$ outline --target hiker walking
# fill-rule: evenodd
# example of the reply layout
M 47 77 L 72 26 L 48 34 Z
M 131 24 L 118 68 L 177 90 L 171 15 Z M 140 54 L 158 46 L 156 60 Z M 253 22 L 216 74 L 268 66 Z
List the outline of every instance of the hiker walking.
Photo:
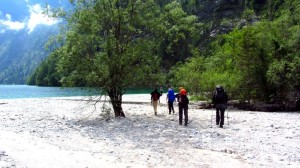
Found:
M 163 87 L 161 85 L 160 89 L 160 93 L 162 97 L 163 91 Z
M 224 116 L 225 110 L 227 107 L 228 97 L 222 86 L 218 85 L 217 85 L 215 90 L 213 94 L 212 102 L 214 107 L 216 108 L 216 125 L 219 125 L 221 129 L 222 127 L 223 129 L 224 121 Z
M 181 88 L 181 89 L 177 95 L 177 99 L 179 108 L 179 124 L 182 125 L 183 116 L 184 114 L 184 125 L 187 126 L 188 122 L 188 109 L 189 99 L 188 99 L 186 90 L 183 88 Z
M 157 108 L 160 96 L 161 96 L 161 94 L 156 87 L 155 89 L 152 93 L 151 91 L 151 102 L 154 109 L 154 112 L 156 116 L 157 114 Z
M 175 100 L 175 95 L 174 91 L 171 86 L 172 85 L 168 85 L 168 90 L 166 98 L 168 105 L 169 113 L 170 115 L 172 110 L 174 115 L 174 112 L 175 114 L 173 103 Z

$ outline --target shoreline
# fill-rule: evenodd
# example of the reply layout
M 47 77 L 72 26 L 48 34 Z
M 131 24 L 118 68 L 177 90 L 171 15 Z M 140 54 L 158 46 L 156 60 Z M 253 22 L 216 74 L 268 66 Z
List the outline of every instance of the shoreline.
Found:
M 228 111 L 229 117 L 225 117 L 224 129 L 218 128 L 214 123 L 214 110 L 197 109 L 189 108 L 189 119 L 190 123 L 187 127 L 178 125 L 178 110 L 177 105 L 174 106 L 176 114 L 169 115 L 164 100 L 158 108 L 158 116 L 154 116 L 153 109 L 150 104 L 150 94 L 139 94 L 123 96 L 123 101 L 131 102 L 122 105 L 127 118 L 106 118 L 105 113 L 99 111 L 103 108 L 102 103 L 95 106 L 86 102 L 86 97 L 67 97 L 20 99 L 1 99 L 0 103 L 5 102 L 0 107 L 0 167 L 137 167 L 170 167 L 175 168 L 184 166 L 189 167 L 225 167 L 293 167 L 300 164 L 300 160 L 298 144 L 300 137 L 300 113 L 270 113 L 232 110 Z M 105 103 L 105 107 L 110 105 Z
M 47 100 L 45 99 L 54 100 L 68 100 L 79 101 L 84 101 L 88 102 L 92 98 L 91 102 L 99 101 L 97 102 L 100 103 L 109 103 L 108 99 L 110 98 L 108 97 L 102 96 L 100 101 L 98 98 L 101 96 L 59 96 L 55 97 L 42 97 L 38 98 L 34 97 L 22 98 L 16 98 L 0 99 L 0 105 L 8 104 L 7 103 L 7 101 L 30 100 L 37 100 L 41 99 Z M 150 99 L 150 93 L 148 94 L 143 93 L 140 93 L 136 94 L 124 94 L 122 97 L 122 105 L 125 104 L 139 104 L 144 105 L 151 104 Z M 300 111 L 280 111 L 276 110 L 272 111 L 264 110 L 255 110 L 249 107 L 247 108 L 238 108 L 239 106 L 231 103 L 228 108 L 227 111 L 238 111 L 245 112 L 252 111 L 250 112 L 271 113 L 300 113 Z M 201 110 L 211 110 L 214 109 L 209 106 L 211 105 L 201 101 L 194 102 L 191 101 L 189 107 L 190 108 Z M 167 106 L 166 98 L 166 94 L 165 92 L 160 99 L 160 105 Z M 174 102 L 174 108 L 177 104 L 177 102 Z M 263 109 L 264 109 L 264 106 L 259 107 Z

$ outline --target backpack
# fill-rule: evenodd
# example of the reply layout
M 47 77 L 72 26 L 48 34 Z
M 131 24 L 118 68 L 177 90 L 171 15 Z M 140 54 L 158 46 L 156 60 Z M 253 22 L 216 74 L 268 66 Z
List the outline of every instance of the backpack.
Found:
M 171 88 L 168 92 L 167 97 L 168 97 L 168 101 L 173 102 L 174 102 L 175 98 L 175 95 L 173 90 Z
M 179 104 L 184 105 L 188 104 L 189 103 L 186 95 L 179 95 L 178 100 Z
M 155 92 L 154 92 L 152 96 L 152 98 L 155 102 L 156 101 L 159 99 L 159 93 Z
M 226 93 L 223 91 L 216 91 L 215 93 L 214 100 L 216 104 L 221 104 L 226 103 L 227 99 Z

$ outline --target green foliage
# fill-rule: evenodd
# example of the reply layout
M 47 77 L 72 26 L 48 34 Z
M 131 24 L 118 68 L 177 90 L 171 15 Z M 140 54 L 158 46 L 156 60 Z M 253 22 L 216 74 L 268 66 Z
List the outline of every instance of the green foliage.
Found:
M 65 46 L 61 47 L 59 63 L 57 69 L 59 73 L 63 76 L 61 80 L 63 85 L 76 86 L 82 82 L 88 85 L 96 86 L 103 86 L 104 82 L 108 82 L 110 66 L 133 64 L 131 70 L 127 70 L 130 74 L 116 78 L 130 84 L 123 85 L 138 86 L 143 86 L 154 85 L 151 83 L 162 83 L 165 79 L 164 75 L 159 73 L 161 68 L 167 70 L 177 62 L 184 60 L 192 55 L 192 51 L 195 46 L 201 32 L 201 24 L 197 21 L 197 17 L 188 15 L 183 11 L 180 4 L 175 2 L 163 2 L 161 8 L 155 5 L 153 1 L 148 1 L 146 4 L 141 1 L 134 2 L 137 8 L 139 5 L 141 9 L 134 9 L 138 11 L 139 15 L 128 6 L 128 9 L 114 9 L 108 11 L 110 6 L 118 1 L 108 2 L 110 1 L 94 2 L 92 3 L 87 1 L 79 2 L 74 1 L 73 5 L 77 7 L 73 15 L 68 15 L 60 10 L 52 16 L 61 17 L 71 16 L 65 19 L 69 21 L 68 27 L 70 28 L 67 32 L 63 32 L 66 36 Z M 132 59 L 117 59 L 117 57 L 111 58 L 114 54 L 119 54 L 123 57 Z M 113 29 L 120 24 L 124 30 L 117 32 Z M 144 61 L 143 55 L 152 59 L 150 61 Z M 114 43 L 120 44 L 126 43 L 115 48 Z M 125 48 L 126 51 L 122 53 L 117 53 Z M 141 60 L 146 62 L 146 65 L 141 64 Z M 164 64 L 160 65 L 161 58 Z M 134 3 L 128 0 L 128 4 Z M 97 79 L 101 75 L 101 80 Z M 113 62 L 110 60 L 118 60 Z
M 245 9 L 242 15 L 243 18 L 249 21 L 255 16 L 255 13 L 253 9 Z
M 29 85 L 48 86 L 61 86 L 60 80 L 61 76 L 60 73 L 58 73 L 56 69 L 56 65 L 58 61 L 58 56 L 57 52 L 53 52 L 44 62 L 43 61 L 40 65 L 36 70 L 27 80 L 27 84 Z
M 255 100 L 269 102 L 280 100 L 284 102 L 294 102 L 297 97 L 291 98 L 290 93 L 299 92 L 300 56 L 299 58 L 300 34 L 299 17 L 294 14 L 294 11 L 299 11 L 300 7 L 298 1 L 290 1 L 283 4 L 285 6 L 292 5 L 292 10 L 281 9 L 282 15 L 273 21 L 260 22 L 250 26 L 245 27 L 241 29 L 236 29 L 228 34 L 219 37 L 212 45 L 211 55 L 207 56 L 198 56 L 190 59 L 184 64 L 179 64 L 171 70 L 174 74 L 174 82 L 190 86 L 191 91 L 201 97 L 209 97 L 210 93 L 213 89 L 215 85 L 219 84 L 223 85 L 229 94 L 231 99 L 248 100 Z M 247 16 L 253 15 L 253 11 L 248 11 Z
M 101 87 L 105 94 L 109 95 L 116 116 L 124 116 L 122 108 L 122 96 L 127 88 L 137 86 L 150 86 L 160 82 L 163 78 L 159 70 L 160 62 L 160 58 L 156 55 L 157 51 L 158 38 L 157 33 L 153 31 L 158 23 L 157 17 L 160 12 L 154 1 L 138 1 L 100 0 L 95 1 L 84 0 L 80 1 L 72 1 L 74 8 L 74 12 L 70 15 L 64 15 L 68 22 L 68 29 L 65 33 L 65 38 L 64 45 L 55 51 L 59 57 L 56 70 L 61 76 L 61 82 L 63 86 L 78 86 L 82 85 L 86 86 Z M 44 67 L 43 64 L 38 72 L 45 74 Z M 37 72 L 36 79 L 42 78 Z M 38 81 L 44 81 L 43 79 Z
M 71 30 L 68 31 L 67 36 L 66 43 L 63 49 L 64 51 L 61 57 L 58 68 L 59 72 L 70 75 L 64 77 L 62 82 L 69 85 L 75 81 L 82 80 L 87 81 L 88 85 L 103 87 L 108 89 L 112 87 L 119 88 L 125 88 L 134 85 L 140 85 L 149 80 L 156 81 L 156 75 L 145 75 L 158 73 L 159 58 L 153 52 L 156 46 L 154 36 L 149 32 L 143 30 L 151 25 L 150 21 L 154 19 L 155 9 L 151 1 L 144 3 L 141 1 L 124 1 L 124 4 L 116 0 L 117 1 L 97 1 L 89 6 L 83 3 L 76 4 L 80 7 L 70 20 Z
M 187 58 L 192 57 L 192 50 L 196 47 L 196 43 L 199 39 L 203 29 L 202 26 L 203 26 L 198 20 L 196 16 L 192 15 L 188 15 L 182 8 L 180 3 L 175 1 L 169 4 L 164 7 L 161 15 L 159 19 L 160 24 L 156 31 L 159 32 L 161 39 L 160 50 L 159 50 L 163 60 L 164 64 L 164 68 L 168 69 L 179 61 L 183 61 Z
M 270 49 L 266 46 L 270 45 L 264 41 L 269 38 L 266 32 L 262 34 L 260 33 L 266 26 L 258 25 L 255 27 L 247 27 L 241 30 L 236 30 L 228 34 L 223 36 L 215 43 L 213 48 L 215 49 L 213 55 L 201 61 L 196 62 L 204 67 L 199 73 L 198 90 L 201 89 L 203 94 L 210 92 L 215 88 L 213 87 L 219 84 L 224 86 L 231 96 L 236 98 L 248 100 L 253 99 L 260 99 L 264 100 L 268 99 L 268 95 L 264 93 L 268 91 L 268 86 L 266 83 L 266 75 L 267 69 L 270 59 Z M 190 66 L 190 61 L 186 66 Z M 191 72 L 196 72 L 193 68 Z M 185 74 L 190 72 L 183 72 Z
M 199 85 L 202 78 L 201 79 L 201 74 L 203 70 L 204 67 L 202 66 L 203 58 L 201 57 L 193 57 L 195 58 L 188 59 L 185 64 L 179 62 L 176 66 L 176 68 L 172 69 L 171 73 L 174 77 L 170 82 L 177 86 L 182 86 L 193 93 L 196 94 L 200 92 L 200 88 Z

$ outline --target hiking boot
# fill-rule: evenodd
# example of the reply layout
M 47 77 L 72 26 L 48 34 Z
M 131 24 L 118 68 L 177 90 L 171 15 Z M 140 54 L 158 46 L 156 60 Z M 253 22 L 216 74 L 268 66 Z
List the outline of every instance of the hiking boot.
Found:
M 155 115 L 157 115 L 157 112 L 155 112 Z
M 187 126 L 187 123 L 185 123 L 184 126 Z
M 220 125 L 220 128 L 223 128 L 223 125 Z

